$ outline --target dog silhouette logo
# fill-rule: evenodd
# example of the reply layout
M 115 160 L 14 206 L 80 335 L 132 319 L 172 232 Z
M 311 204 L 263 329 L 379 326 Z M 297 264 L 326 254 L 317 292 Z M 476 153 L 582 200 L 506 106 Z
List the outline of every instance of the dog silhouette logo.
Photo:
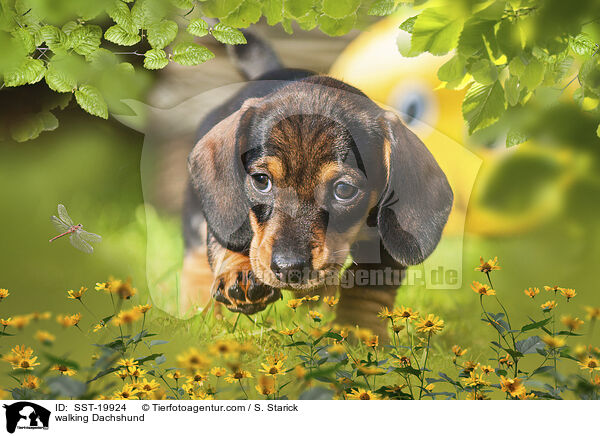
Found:
M 48 429 L 51 412 L 45 408 L 32 402 L 21 401 L 8 405 L 2 405 L 6 410 L 6 428 L 9 433 L 14 433 L 16 428 L 23 429 Z

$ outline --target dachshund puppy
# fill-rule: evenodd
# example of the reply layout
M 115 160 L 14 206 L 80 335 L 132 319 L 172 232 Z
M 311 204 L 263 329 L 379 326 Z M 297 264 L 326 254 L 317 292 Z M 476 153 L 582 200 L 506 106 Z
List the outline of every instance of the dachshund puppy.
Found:
M 405 267 L 422 262 L 436 247 L 452 206 L 453 195 L 445 175 L 425 146 L 402 122 L 397 114 L 381 108 L 356 88 L 335 79 L 298 70 L 283 69 L 268 72 L 245 86 L 241 91 L 210 114 L 200 126 L 198 140 L 188 159 L 190 181 L 184 209 L 184 233 L 186 249 L 182 281 L 184 306 L 205 305 L 211 297 L 232 311 L 250 314 L 263 310 L 280 297 L 283 289 L 303 295 L 309 293 L 330 294 L 340 289 L 340 301 L 337 307 L 336 322 L 343 325 L 358 325 L 386 337 L 385 324 L 375 316 L 383 307 L 392 308 Z

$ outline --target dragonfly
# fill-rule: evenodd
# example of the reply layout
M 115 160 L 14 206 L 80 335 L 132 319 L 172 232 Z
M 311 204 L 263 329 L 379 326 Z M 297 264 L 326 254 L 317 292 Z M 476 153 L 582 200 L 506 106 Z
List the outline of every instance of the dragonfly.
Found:
M 92 254 L 94 249 L 91 244 L 101 242 L 102 236 L 83 230 L 83 224 L 75 224 L 68 214 L 64 205 L 58 203 L 58 217 L 52 215 L 51 220 L 57 231 L 62 232 L 48 241 L 52 242 L 61 237 L 68 235 L 71 244 L 78 249 L 89 254 Z

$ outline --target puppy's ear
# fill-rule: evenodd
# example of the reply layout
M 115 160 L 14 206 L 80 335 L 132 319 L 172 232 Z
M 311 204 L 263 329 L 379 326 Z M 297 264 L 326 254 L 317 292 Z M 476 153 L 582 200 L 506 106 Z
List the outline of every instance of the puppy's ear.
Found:
M 452 206 L 453 194 L 446 177 L 429 151 L 413 132 L 406 127 L 395 113 L 386 111 L 381 118 L 386 138 L 389 145 L 385 151 L 388 155 L 389 172 L 387 184 L 379 205 L 377 224 L 384 247 L 396 261 L 404 265 L 412 265 L 420 263 L 431 254 L 438 243 Z
M 246 101 L 240 109 L 218 123 L 201 138 L 190 153 L 188 160 L 188 170 L 193 188 L 199 200 L 202 212 L 206 219 L 208 227 L 219 243 L 228 248 L 239 251 L 248 247 L 252 236 L 249 220 L 250 205 L 245 194 L 244 184 L 246 175 L 242 161 L 242 149 L 254 110 L 252 99 Z

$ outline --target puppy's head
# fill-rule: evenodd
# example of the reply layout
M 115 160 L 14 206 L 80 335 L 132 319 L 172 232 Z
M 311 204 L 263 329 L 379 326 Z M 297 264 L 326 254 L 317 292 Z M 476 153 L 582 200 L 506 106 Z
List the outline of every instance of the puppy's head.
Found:
M 337 274 L 350 253 L 351 247 L 367 227 L 376 227 L 383 246 L 395 260 L 404 265 L 419 263 L 432 251 L 439 239 L 452 203 L 452 193 L 444 175 L 427 149 L 401 122 L 395 114 L 384 111 L 356 89 L 336 80 L 324 77 L 312 77 L 289 85 L 263 98 L 247 100 L 240 109 L 219 123 L 199 141 L 189 158 L 190 173 L 210 229 L 221 244 L 237 251 L 249 251 L 254 274 L 264 283 L 278 288 L 309 289 L 323 284 L 329 274 Z

